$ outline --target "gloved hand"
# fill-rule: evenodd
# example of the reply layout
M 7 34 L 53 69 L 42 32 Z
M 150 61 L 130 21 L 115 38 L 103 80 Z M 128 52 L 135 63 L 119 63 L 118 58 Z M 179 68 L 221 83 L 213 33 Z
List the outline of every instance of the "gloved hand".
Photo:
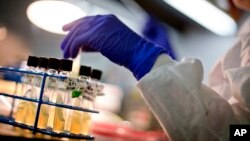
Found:
M 75 58 L 81 48 L 82 51 L 98 51 L 109 59 L 113 62 L 120 65 L 124 66 L 130 70 L 138 80 L 142 77 L 148 72 L 149 72 L 159 54 L 164 53 L 165 49 L 161 47 L 148 42 L 135 33 L 126 26 L 113 15 L 100 15 L 96 16 L 85 17 L 64 26 L 63 29 L 65 31 L 70 31 L 63 41 L 61 45 L 65 59 L 70 57 Z
M 144 36 L 144 38 L 151 42 L 155 44 L 157 44 L 163 47 L 169 52 L 169 56 L 173 58 L 171 59 L 176 59 L 176 57 L 171 46 L 170 42 L 169 42 L 166 30 L 167 30 L 163 25 L 156 21 L 153 17 L 149 16 L 148 17 L 147 21 L 143 29 L 142 33 Z

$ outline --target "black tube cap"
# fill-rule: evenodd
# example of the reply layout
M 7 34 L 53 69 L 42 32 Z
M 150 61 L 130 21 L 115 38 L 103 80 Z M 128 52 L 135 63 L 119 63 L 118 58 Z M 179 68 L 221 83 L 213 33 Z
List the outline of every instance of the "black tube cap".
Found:
M 90 76 L 91 74 L 91 67 L 85 66 L 80 66 L 79 75 L 86 76 Z
M 35 56 L 29 56 L 27 62 L 27 66 L 37 67 L 39 62 L 39 58 Z
M 59 59 L 53 58 L 49 58 L 48 63 L 48 68 L 51 69 L 58 70 L 59 69 L 60 61 Z
M 61 58 L 60 63 L 59 69 L 62 71 L 68 71 L 68 72 L 72 71 L 73 60 L 72 62 L 72 60 L 62 59 Z
M 93 69 L 91 74 L 91 78 L 95 79 L 100 80 L 102 75 L 102 71 L 95 69 Z
M 49 59 L 44 57 L 40 57 L 39 60 L 38 67 L 41 68 L 45 68 L 45 70 L 48 66 L 48 61 Z

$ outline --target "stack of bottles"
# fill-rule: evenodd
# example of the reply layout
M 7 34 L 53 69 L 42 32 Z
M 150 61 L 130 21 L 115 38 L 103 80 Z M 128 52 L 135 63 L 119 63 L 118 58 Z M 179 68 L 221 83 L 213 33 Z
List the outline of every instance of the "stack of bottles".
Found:
M 51 103 L 61 104 L 93 110 L 93 103 L 96 97 L 102 95 L 103 85 L 99 81 L 101 77 L 102 73 L 100 70 L 93 69 L 87 66 L 81 66 L 79 72 L 79 77 L 71 77 L 72 66 L 73 62 L 70 60 L 65 59 L 47 58 L 41 57 L 29 56 L 27 63 L 28 68 L 25 70 L 38 73 L 46 73 L 49 75 L 46 79 L 42 101 Z M 46 104 L 42 104 L 39 112 L 40 112 L 38 121 L 37 128 L 50 130 L 57 133 L 68 133 L 88 135 L 91 123 L 91 113 L 58 107 Z M 23 100 L 19 100 L 17 103 L 17 107 L 15 113 L 15 120 L 16 122 L 30 126 L 34 126 L 35 119 L 37 107 L 37 103 Z M 29 98 L 36 99 L 38 100 L 40 96 L 41 85 L 43 78 L 43 76 L 28 74 L 23 76 L 22 90 L 20 95 Z M 54 75 L 59 76 L 63 76 L 62 78 L 54 77 L 50 77 Z

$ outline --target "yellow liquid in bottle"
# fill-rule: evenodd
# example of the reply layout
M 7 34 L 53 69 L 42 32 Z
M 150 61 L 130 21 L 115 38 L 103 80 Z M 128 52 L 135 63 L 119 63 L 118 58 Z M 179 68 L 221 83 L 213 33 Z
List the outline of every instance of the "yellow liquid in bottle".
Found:
M 27 101 L 20 101 L 20 102 L 15 113 L 15 121 L 19 123 L 24 123 L 25 118 L 27 114 Z
M 64 110 L 65 109 L 56 107 L 55 110 L 54 122 L 53 129 L 55 132 L 63 132 L 64 130 L 65 119 L 64 118 L 64 112 L 63 114 Z
M 34 124 L 36 113 L 36 104 L 31 102 L 25 101 L 21 101 L 19 105 L 18 106 L 17 110 L 15 114 L 15 121 L 19 123 L 24 123 L 30 126 L 33 126 Z
M 38 128 L 45 129 L 47 127 L 49 115 L 49 106 L 47 105 L 41 105 L 41 107 L 39 117 L 38 124 Z
M 50 107 L 50 112 L 48 120 L 47 127 L 52 128 L 53 128 L 54 119 L 55 111 L 55 107 L 53 106 Z
M 63 132 L 64 130 L 65 120 L 64 116 L 66 115 L 64 115 L 65 109 L 57 107 L 55 107 L 55 112 L 54 119 L 53 130 L 56 132 Z M 61 103 L 59 104 L 63 103 L 63 100 L 61 95 L 59 95 L 61 94 L 57 95 L 57 98 L 56 103 Z
M 36 104 L 32 102 L 27 102 L 26 104 L 27 110 L 27 114 L 25 116 L 25 124 L 30 125 L 28 126 L 33 126 L 35 121 L 36 112 L 37 108 L 36 109 Z
M 68 120 L 72 121 L 70 123 L 70 132 L 72 133 L 79 134 L 81 133 L 82 123 L 82 113 L 81 111 L 73 110 L 72 109 L 72 113 Z M 73 105 L 77 107 L 81 107 L 81 100 L 78 98 L 74 98 L 73 101 Z
M 83 112 L 82 115 L 82 125 L 81 134 L 87 135 L 89 133 L 91 122 L 91 114 L 86 112 Z
M 69 133 L 71 126 L 71 122 L 72 118 L 71 118 L 73 110 L 71 109 L 66 109 L 66 114 L 65 127 L 65 131 L 68 131 Z
M 75 134 L 79 134 L 81 133 L 82 123 L 82 117 L 81 119 L 82 115 L 82 113 L 83 112 L 74 110 L 72 114 L 71 119 L 70 132 Z

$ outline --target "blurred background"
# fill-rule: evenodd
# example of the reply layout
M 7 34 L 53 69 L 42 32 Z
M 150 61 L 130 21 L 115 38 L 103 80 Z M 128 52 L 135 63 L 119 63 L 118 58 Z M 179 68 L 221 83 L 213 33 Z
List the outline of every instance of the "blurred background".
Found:
M 40 56 L 62 58 L 63 56 L 60 47 L 60 43 L 66 34 L 61 29 L 62 25 L 81 17 L 100 14 L 114 14 L 136 33 L 142 36 L 148 22 L 149 16 L 162 26 L 165 35 L 178 61 L 183 57 L 194 57 L 199 59 L 203 62 L 204 72 L 204 84 L 207 80 L 207 76 L 215 61 L 233 45 L 238 29 L 242 23 L 247 18 L 248 14 L 235 8 L 230 0 L 191 0 L 187 2 L 184 0 L 71 0 L 51 1 L 21 0 L 0 0 L 0 53 L 1 51 L 0 60 L 3 55 L 23 53 L 18 55 L 19 60 L 12 60 L 8 62 L 0 63 L 3 66 L 18 66 L 20 60 L 25 60 L 29 54 Z M 103 72 L 102 82 L 107 83 L 107 87 L 105 87 L 106 97 L 97 99 L 96 103 L 96 107 L 101 110 L 108 111 L 120 117 L 125 121 L 129 121 L 137 130 L 162 130 L 156 120 L 144 102 L 142 98 L 136 89 L 136 82 L 131 73 L 124 68 L 116 65 L 111 62 L 98 53 L 82 53 L 80 57 L 80 64 L 87 65 L 102 70 Z

